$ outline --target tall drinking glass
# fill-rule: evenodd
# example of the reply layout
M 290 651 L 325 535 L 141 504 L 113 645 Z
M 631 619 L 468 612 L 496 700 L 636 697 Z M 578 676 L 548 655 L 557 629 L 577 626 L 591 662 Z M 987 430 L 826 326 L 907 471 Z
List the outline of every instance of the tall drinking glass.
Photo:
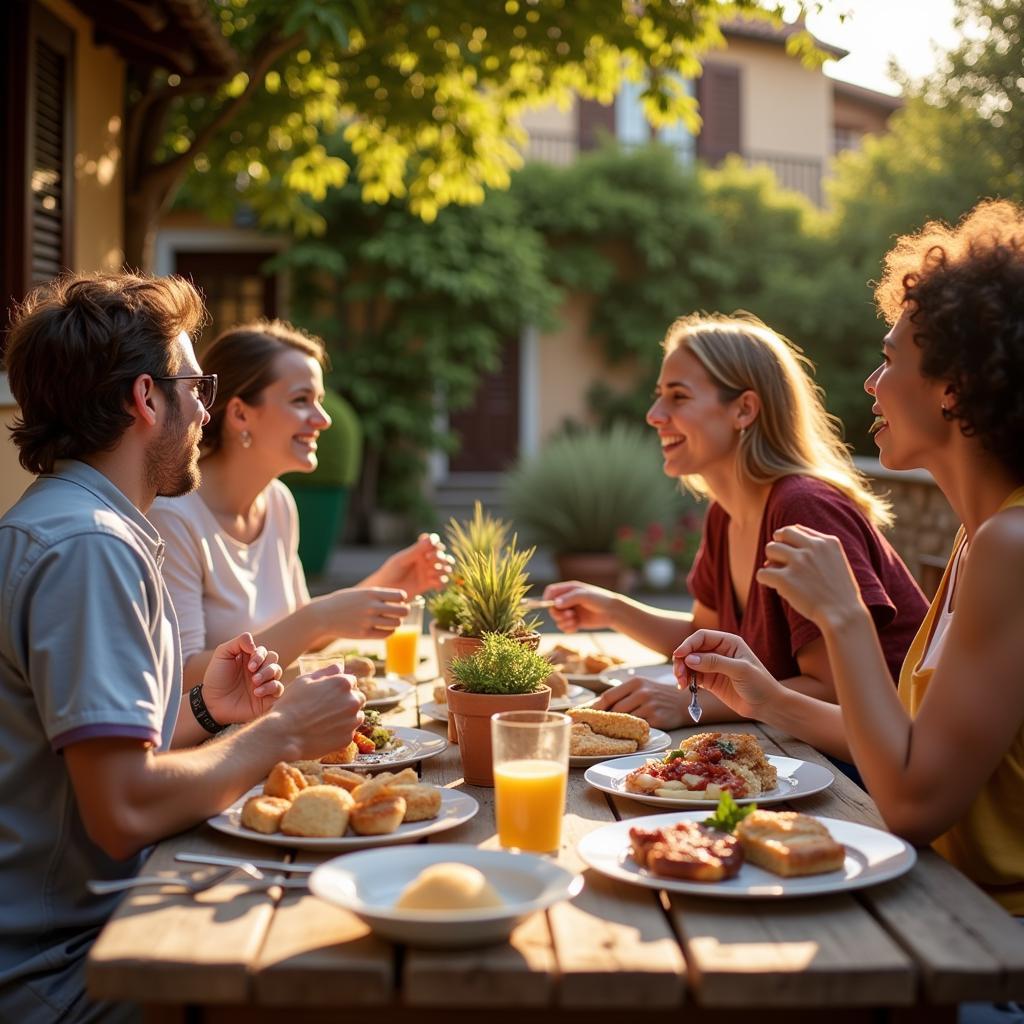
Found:
M 495 714 L 491 717 L 496 817 L 499 840 L 503 847 L 541 853 L 556 851 L 560 848 L 567 784 L 571 720 L 564 715 L 545 711 L 514 711 Z
M 409 600 L 410 610 L 396 630 L 385 639 L 386 656 L 386 672 L 411 679 L 415 678 L 417 663 L 418 643 L 422 630 L 425 601 L 421 595 Z

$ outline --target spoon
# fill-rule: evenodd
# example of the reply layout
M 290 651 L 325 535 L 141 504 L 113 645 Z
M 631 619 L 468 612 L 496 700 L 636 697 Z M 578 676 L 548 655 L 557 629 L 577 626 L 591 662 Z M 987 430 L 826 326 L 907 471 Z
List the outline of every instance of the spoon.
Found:
M 694 723 L 699 723 L 702 714 L 702 710 L 698 700 L 698 689 L 696 673 L 691 671 L 687 673 L 688 679 L 688 685 L 691 697 L 688 707 L 688 711 Z

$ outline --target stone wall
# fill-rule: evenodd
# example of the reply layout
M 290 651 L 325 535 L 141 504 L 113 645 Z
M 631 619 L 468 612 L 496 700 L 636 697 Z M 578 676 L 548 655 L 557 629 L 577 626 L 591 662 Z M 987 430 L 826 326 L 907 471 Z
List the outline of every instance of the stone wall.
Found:
M 875 492 L 888 497 L 892 504 L 896 521 L 886 535 L 930 598 L 937 587 L 950 552 L 959 523 L 952 509 L 929 473 L 923 470 L 894 471 L 883 468 L 877 460 L 868 458 L 855 458 L 858 468 L 868 476 Z

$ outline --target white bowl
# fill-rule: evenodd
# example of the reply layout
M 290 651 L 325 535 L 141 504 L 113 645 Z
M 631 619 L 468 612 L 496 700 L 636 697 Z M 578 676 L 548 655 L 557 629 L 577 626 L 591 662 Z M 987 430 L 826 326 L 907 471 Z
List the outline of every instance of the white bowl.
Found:
M 583 885 L 582 876 L 576 876 L 548 859 L 529 854 L 487 850 L 461 844 L 429 844 L 355 853 L 332 859 L 317 867 L 310 877 L 310 888 L 315 895 L 356 914 L 381 937 L 414 946 L 461 947 L 505 941 L 515 926 L 529 915 L 578 894 Z M 427 867 L 440 862 L 459 862 L 476 868 L 484 874 L 505 902 L 503 907 L 458 911 L 413 911 L 394 907 L 402 890 Z

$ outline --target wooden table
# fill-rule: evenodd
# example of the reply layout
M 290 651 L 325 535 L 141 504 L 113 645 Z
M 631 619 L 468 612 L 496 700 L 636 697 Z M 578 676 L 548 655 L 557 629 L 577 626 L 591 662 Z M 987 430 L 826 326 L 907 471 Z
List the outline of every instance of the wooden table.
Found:
M 151 890 L 128 896 L 96 942 L 89 964 L 89 988 L 96 997 L 139 1002 L 153 1021 L 280 1022 L 351 1020 L 476 1021 L 485 1009 L 489 1024 L 530 1021 L 621 1022 L 638 1011 L 676 1010 L 688 1021 L 771 1021 L 878 1021 L 952 1021 L 960 1001 L 1024 997 L 1024 930 L 961 874 L 929 850 L 922 850 L 915 868 L 900 879 L 858 892 L 792 900 L 731 901 L 660 893 L 611 880 L 588 869 L 582 895 L 523 922 L 504 946 L 454 952 L 407 949 L 376 939 L 357 918 L 302 891 L 251 893 L 229 882 L 196 898 Z M 575 871 L 585 870 L 575 846 L 587 832 L 619 819 L 653 813 L 651 806 L 594 791 L 572 770 L 560 862 Z M 463 786 L 457 746 L 421 764 L 425 781 L 470 792 L 482 805 L 475 819 L 435 839 L 496 848 L 492 790 Z M 286 851 L 224 836 L 204 826 L 159 844 L 144 871 L 179 872 L 174 853 L 185 850 L 268 858 Z M 801 811 L 882 826 L 870 797 L 839 773 L 831 789 L 798 802 Z M 640 663 L 660 659 L 626 638 L 599 632 L 569 639 Z M 772 752 L 822 763 L 822 755 L 792 738 L 755 725 L 740 725 Z M 419 714 L 419 703 L 431 700 L 431 684 L 424 683 L 414 701 L 386 717 L 391 724 L 417 725 L 441 732 L 445 726 Z M 295 861 L 327 859 L 298 850 Z M 563 638 L 547 634 L 541 650 Z

